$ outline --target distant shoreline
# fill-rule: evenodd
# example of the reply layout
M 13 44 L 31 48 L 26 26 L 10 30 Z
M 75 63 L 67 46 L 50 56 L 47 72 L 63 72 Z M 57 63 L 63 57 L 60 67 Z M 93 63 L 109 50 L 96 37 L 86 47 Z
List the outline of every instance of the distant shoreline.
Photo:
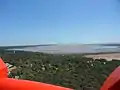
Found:
M 69 44 L 71 45 L 66 44 L 62 45 L 64 44 L 59 45 L 51 44 L 47 44 L 45 45 L 36 45 L 20 46 L 16 46 L 4 47 L 0 47 L 1 50 L 5 49 L 6 50 L 22 51 L 37 52 L 45 53 L 50 54 L 80 54 L 84 55 L 87 54 L 85 55 L 94 54 L 104 54 L 108 53 L 106 54 L 111 53 L 120 53 L 120 47 L 118 46 L 112 46 L 117 44 L 110 44 L 112 45 L 106 44 L 97 44 L 99 45 L 95 44 L 83 44 L 85 45 L 81 44 Z M 118 43 L 117 45 L 119 45 Z

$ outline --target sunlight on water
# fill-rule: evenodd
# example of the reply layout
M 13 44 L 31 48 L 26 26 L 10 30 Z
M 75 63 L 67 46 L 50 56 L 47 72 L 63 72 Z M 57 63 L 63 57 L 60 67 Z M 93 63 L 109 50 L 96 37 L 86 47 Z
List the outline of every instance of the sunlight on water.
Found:
M 28 51 L 37 52 L 52 53 L 91 53 L 106 52 L 119 52 L 120 50 L 120 48 L 117 46 L 107 46 L 93 45 L 55 45 L 51 46 L 42 46 L 32 47 L 28 47 L 20 49 L 19 48 L 9 49 L 10 50 L 17 50 Z

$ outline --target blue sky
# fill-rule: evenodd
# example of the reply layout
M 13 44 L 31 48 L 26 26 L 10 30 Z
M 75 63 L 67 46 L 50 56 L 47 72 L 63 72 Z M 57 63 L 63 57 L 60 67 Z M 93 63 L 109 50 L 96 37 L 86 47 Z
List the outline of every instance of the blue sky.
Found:
M 99 43 L 116 42 L 120 42 L 120 5 L 119 0 L 0 0 L 0 29 L 1 33 L 0 38 L 0 45 L 16 45 L 35 44 L 58 43 Z

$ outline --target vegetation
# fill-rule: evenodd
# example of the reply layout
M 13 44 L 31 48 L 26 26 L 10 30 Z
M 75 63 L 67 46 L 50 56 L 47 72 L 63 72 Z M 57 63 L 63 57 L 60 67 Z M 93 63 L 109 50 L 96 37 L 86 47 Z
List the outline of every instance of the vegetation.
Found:
M 108 76 L 114 69 L 120 65 L 120 61 L 115 60 L 113 61 L 109 61 L 109 62 L 103 59 L 99 60 L 94 60 L 90 58 L 86 58 L 81 56 L 82 55 L 56 55 L 39 53 L 16 51 L 17 52 L 10 51 L 6 51 L 2 50 L 0 51 L 0 55 L 4 60 L 4 61 L 9 63 L 15 66 L 17 66 L 17 69 L 11 73 L 10 77 L 20 76 L 20 79 L 32 80 L 47 83 L 61 86 L 75 89 L 76 90 L 99 90 L 105 80 Z

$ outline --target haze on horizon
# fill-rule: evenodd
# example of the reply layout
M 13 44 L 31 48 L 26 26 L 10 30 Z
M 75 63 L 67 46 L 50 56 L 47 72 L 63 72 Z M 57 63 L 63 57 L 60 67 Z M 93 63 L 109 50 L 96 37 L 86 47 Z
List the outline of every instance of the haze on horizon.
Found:
M 13 45 L 28 45 L 33 44 L 31 45 L 40 44 L 49 44 L 54 43 L 52 44 L 78 43 L 82 44 L 97 43 L 120 43 L 120 5 L 119 0 L 67 0 L 0 0 L 0 13 L 1 11 L 0 18 L 0 29 L 1 33 L 0 38 L 0 44 L 1 46 L 6 45 L 4 46 Z

